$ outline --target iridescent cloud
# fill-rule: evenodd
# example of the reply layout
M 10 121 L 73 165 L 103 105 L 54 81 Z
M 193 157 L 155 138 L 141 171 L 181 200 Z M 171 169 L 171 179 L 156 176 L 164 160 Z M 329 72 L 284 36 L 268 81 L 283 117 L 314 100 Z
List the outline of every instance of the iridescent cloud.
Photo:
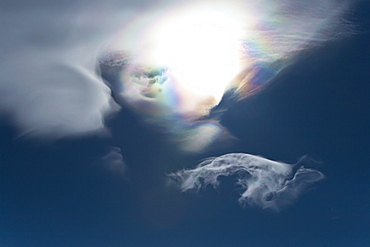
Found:
M 203 139 L 208 137 L 209 141 L 198 147 L 197 151 L 201 152 L 221 136 L 226 137 L 228 132 L 219 125 L 216 120 L 207 120 L 210 112 L 221 100 L 226 91 L 233 89 L 241 99 L 256 92 L 272 80 L 282 70 L 287 67 L 300 52 L 323 43 L 346 33 L 346 26 L 342 19 L 349 2 L 340 2 L 332 0 L 322 1 L 315 0 L 311 2 L 286 0 L 276 1 L 269 0 L 259 1 L 190 1 L 185 4 L 174 1 L 159 6 L 134 18 L 124 26 L 123 30 L 112 37 L 102 50 L 101 65 L 103 76 L 109 78 L 119 101 L 134 109 L 146 122 L 163 127 L 163 132 L 176 133 L 172 136 L 175 141 L 186 132 L 192 143 L 195 138 L 188 135 L 193 128 L 211 121 L 218 130 L 202 135 Z M 116 55 L 125 61 L 115 75 L 109 74 L 107 61 L 113 61 Z M 180 148 L 188 145 L 186 141 L 179 144 Z M 337 31 L 341 28 L 341 34 Z

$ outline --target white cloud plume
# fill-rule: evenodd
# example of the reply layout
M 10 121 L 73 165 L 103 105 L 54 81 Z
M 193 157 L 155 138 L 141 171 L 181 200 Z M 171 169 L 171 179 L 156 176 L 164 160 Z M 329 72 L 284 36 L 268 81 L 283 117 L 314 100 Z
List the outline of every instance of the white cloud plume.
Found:
M 201 163 L 194 169 L 185 169 L 168 175 L 179 187 L 182 191 L 195 190 L 197 191 L 209 185 L 216 187 L 220 185 L 219 176 L 231 176 L 235 177 L 237 186 L 244 190 L 239 199 L 239 204 L 244 205 L 249 204 L 278 211 L 296 201 L 300 194 L 309 189 L 311 185 L 325 178 L 323 174 L 317 170 L 301 166 L 300 162 L 296 165 L 291 165 L 266 159 L 261 157 L 242 153 L 232 153 L 213 158 L 207 159 Z

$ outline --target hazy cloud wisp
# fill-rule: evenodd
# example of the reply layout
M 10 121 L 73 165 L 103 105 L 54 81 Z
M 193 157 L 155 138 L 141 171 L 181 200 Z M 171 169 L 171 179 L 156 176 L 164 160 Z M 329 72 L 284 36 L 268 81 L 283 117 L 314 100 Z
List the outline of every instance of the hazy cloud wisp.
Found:
M 126 173 L 127 169 L 127 166 L 122 155 L 122 150 L 118 147 L 110 147 L 107 154 L 106 155 L 102 157 L 101 161 L 100 161 L 102 165 L 106 167 L 107 169 L 115 174 L 121 175 Z

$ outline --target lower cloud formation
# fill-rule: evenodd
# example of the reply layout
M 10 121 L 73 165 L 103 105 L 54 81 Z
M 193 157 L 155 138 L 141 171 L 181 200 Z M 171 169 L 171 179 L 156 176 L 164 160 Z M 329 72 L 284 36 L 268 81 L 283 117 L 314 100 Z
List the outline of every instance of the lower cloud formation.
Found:
M 238 201 L 242 205 L 258 206 L 265 209 L 270 209 L 278 211 L 295 202 L 299 195 L 308 189 L 315 183 L 325 178 L 324 174 L 314 169 L 303 167 L 299 162 L 294 165 L 287 164 L 248 154 L 242 153 L 230 153 L 214 158 L 209 158 L 199 164 L 196 168 L 188 170 L 184 169 L 168 175 L 179 187 L 183 192 L 193 190 L 197 191 L 210 185 L 216 188 L 220 185 L 219 176 L 231 176 L 235 177 L 237 186 L 241 187 L 243 191 Z

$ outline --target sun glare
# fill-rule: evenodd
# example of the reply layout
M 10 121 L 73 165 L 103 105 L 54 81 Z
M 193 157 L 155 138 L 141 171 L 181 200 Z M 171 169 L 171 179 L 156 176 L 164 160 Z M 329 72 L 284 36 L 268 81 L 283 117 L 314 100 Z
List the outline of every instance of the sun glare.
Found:
M 216 99 L 217 103 L 220 101 L 224 92 L 231 80 L 240 70 L 240 55 L 241 47 L 239 35 L 241 31 L 238 27 L 237 22 L 223 13 L 217 12 L 210 12 L 206 13 L 202 11 L 200 14 L 185 15 L 181 18 L 170 20 L 170 24 L 161 26 L 157 34 L 154 52 L 155 60 L 172 70 L 179 80 L 191 89 L 201 93 L 212 94 Z

